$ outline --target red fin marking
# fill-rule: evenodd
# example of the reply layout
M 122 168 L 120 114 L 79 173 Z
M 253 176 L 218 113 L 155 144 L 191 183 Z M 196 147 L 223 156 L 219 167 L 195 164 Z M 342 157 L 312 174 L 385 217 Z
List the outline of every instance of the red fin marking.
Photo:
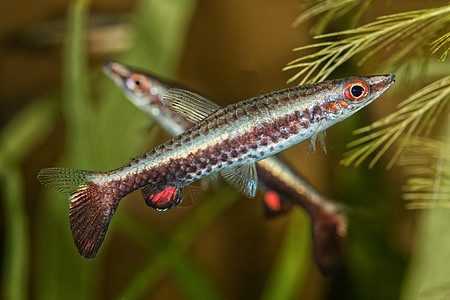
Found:
M 141 189 L 142 194 L 145 201 L 147 205 L 157 210 L 161 211 L 165 211 L 173 208 L 180 204 L 182 200 L 182 188 L 178 187 L 171 186 L 165 187 L 165 189 L 156 188 L 148 184 Z
M 94 258 L 97 254 L 103 242 L 110 222 L 117 208 L 121 198 L 113 193 L 107 186 L 100 186 L 93 184 L 91 180 L 97 173 L 86 171 L 58 168 L 50 168 L 41 170 L 38 177 L 42 184 L 46 186 L 55 188 L 61 192 L 69 196 L 70 204 L 69 220 L 73 238 L 76 246 L 80 254 L 86 258 Z
M 277 211 L 279 211 L 281 208 L 280 198 L 278 194 L 274 191 L 270 190 L 271 191 L 267 191 L 264 196 L 264 201 L 269 209 Z
M 263 205 L 264 215 L 269 218 L 277 216 L 288 211 L 292 208 L 292 203 L 284 199 L 284 197 L 280 196 L 280 194 L 272 190 L 268 190 L 270 191 L 265 192 L 263 198 Z

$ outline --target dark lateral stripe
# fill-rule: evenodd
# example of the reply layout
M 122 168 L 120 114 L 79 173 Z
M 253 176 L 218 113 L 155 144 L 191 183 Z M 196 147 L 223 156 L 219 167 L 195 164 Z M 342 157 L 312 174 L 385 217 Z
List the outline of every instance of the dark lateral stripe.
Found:
M 162 189 L 166 186 L 176 183 L 180 186 L 190 182 L 195 178 L 203 176 L 204 171 L 208 173 L 221 168 L 248 157 L 258 160 L 266 154 L 264 151 L 258 151 L 260 147 L 274 146 L 282 140 L 290 137 L 299 133 L 301 129 L 308 129 L 311 121 L 316 120 L 316 115 L 312 113 L 307 109 L 302 112 L 297 111 L 293 113 L 272 121 L 259 124 L 247 132 L 235 137 L 230 138 L 204 148 L 188 154 L 184 157 L 180 158 L 175 158 L 160 164 L 151 169 L 142 171 L 138 174 L 131 174 L 118 181 L 111 182 L 111 185 L 116 189 L 119 194 L 126 194 L 149 183 L 154 183 L 159 185 Z M 157 151 L 162 151 L 166 148 L 176 147 L 177 143 L 181 138 L 172 140 L 175 145 L 169 145 L 157 148 Z M 138 163 L 140 159 L 144 159 L 148 156 L 143 156 L 137 159 L 132 163 Z
M 117 183 L 121 193 L 129 192 L 152 182 L 162 187 L 173 184 L 183 185 L 201 177 L 206 173 L 208 173 L 249 157 L 254 160 L 259 160 L 267 153 L 257 150 L 261 147 L 271 147 L 270 152 L 281 141 L 299 133 L 301 129 L 308 129 L 310 125 L 320 120 L 327 117 L 328 107 L 323 108 L 316 104 L 311 108 L 293 112 L 277 119 L 255 125 L 247 132 L 206 147 L 202 144 L 198 144 L 198 150 L 190 153 L 185 157 L 171 159 L 150 169 L 144 170 L 137 174 L 129 174 Z M 217 130 L 227 124 L 231 124 L 242 117 L 257 118 L 259 114 L 267 113 L 277 109 L 281 106 L 288 105 L 291 101 L 305 98 L 312 95 L 333 89 L 333 82 L 321 85 L 309 85 L 287 89 L 255 97 L 229 106 L 214 113 L 207 118 L 201 127 L 195 127 L 191 129 L 134 160 L 116 171 L 120 171 L 133 165 L 141 163 L 150 157 L 157 159 L 158 153 L 164 153 L 181 147 L 185 144 L 206 135 L 212 130 Z

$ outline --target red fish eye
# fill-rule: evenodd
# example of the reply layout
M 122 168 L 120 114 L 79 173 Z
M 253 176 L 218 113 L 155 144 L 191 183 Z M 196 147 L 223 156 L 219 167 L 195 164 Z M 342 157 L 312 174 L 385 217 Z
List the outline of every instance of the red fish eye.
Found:
M 359 79 L 353 79 L 351 80 L 345 84 L 343 93 L 345 100 L 355 103 L 364 100 L 369 94 L 369 87 L 367 83 L 363 80 Z
M 126 81 L 127 88 L 133 91 L 144 91 L 149 89 L 151 85 L 147 77 L 144 76 L 140 74 L 132 74 Z

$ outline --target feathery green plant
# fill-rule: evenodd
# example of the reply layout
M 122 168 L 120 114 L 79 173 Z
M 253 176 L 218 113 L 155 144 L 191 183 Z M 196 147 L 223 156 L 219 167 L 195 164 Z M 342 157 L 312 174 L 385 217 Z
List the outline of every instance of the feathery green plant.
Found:
M 450 154 L 449 156 L 450 128 L 448 123 L 442 135 L 442 140 L 425 139 L 421 137 L 410 140 L 414 147 L 410 147 L 398 161 L 402 164 L 405 159 L 406 170 L 412 173 L 413 178 L 408 181 L 405 187 L 406 191 L 404 195 L 409 205 L 413 208 L 430 208 L 423 211 L 414 253 L 410 263 L 408 275 L 405 280 L 401 299 L 444 299 L 448 298 L 450 287 L 448 279 L 450 275 L 450 269 L 446 263 L 450 258 L 450 238 L 448 234 L 448 229 L 450 225 L 450 212 L 448 203 L 450 202 L 449 184 Z
M 450 32 L 446 34 L 437 39 L 431 43 L 431 46 L 432 54 L 436 53 L 439 50 L 443 47 L 448 43 L 450 43 Z M 444 62 L 450 50 L 450 44 L 446 50 L 445 49 L 439 60 L 442 62 Z
M 361 0 L 321 0 L 319 1 L 309 1 L 304 6 L 308 8 L 301 14 L 297 17 L 293 23 L 293 26 L 298 26 L 310 19 L 317 17 L 319 18 L 310 29 L 311 34 L 316 35 L 322 34 L 330 23 L 344 16 L 349 17 L 349 12 L 353 12 L 350 18 L 350 27 L 354 27 L 357 23 L 363 14 L 369 7 L 374 0 L 367 1 Z
M 383 65 L 383 69 L 389 66 L 393 66 L 400 62 L 401 63 L 411 55 L 422 49 L 435 39 L 437 30 L 442 30 L 450 21 L 450 6 L 400 13 L 381 17 L 376 21 L 357 28 L 334 33 L 324 34 L 314 37 L 317 39 L 334 38 L 334 41 L 327 41 L 304 46 L 294 49 L 296 51 L 315 49 L 315 53 L 303 56 L 290 62 L 283 70 L 300 69 L 288 82 L 293 82 L 302 77 L 300 84 L 322 81 L 326 79 L 334 70 L 359 54 L 364 54 L 363 58 L 358 58 L 358 65 L 362 64 L 371 56 L 382 51 L 387 51 L 387 59 Z
M 408 145 L 409 138 L 423 133 L 427 136 L 432 127 L 436 122 L 440 114 L 445 111 L 445 107 L 450 99 L 450 75 L 435 82 L 416 92 L 398 105 L 398 110 L 379 120 L 368 126 L 359 129 L 354 132 L 356 134 L 374 132 L 349 143 L 349 147 L 357 147 L 346 153 L 346 157 L 341 162 L 347 166 L 353 163 L 358 165 L 379 148 L 382 147 L 371 161 L 368 167 L 373 167 L 383 154 L 402 136 L 402 141 L 396 151 L 387 168 L 392 167 L 404 148 Z
M 420 73 L 413 85 L 417 86 L 423 81 L 432 83 L 415 91 L 405 100 L 399 104 L 398 110 L 376 122 L 354 132 L 366 135 L 349 144 L 354 148 L 347 153 L 341 163 L 347 166 L 354 163 L 359 166 L 370 154 L 377 153 L 368 166 L 372 167 L 393 144 L 399 145 L 388 165 L 389 169 L 397 160 L 411 178 L 405 184 L 403 197 L 408 201 L 408 208 L 441 207 L 449 207 L 450 199 L 449 179 L 450 175 L 448 133 L 449 124 L 447 103 L 450 98 L 450 77 L 444 67 L 443 75 L 435 72 L 433 77 L 425 77 L 425 72 Z M 315 37 L 323 41 L 294 49 L 298 51 L 315 51 L 290 62 L 283 70 L 298 70 L 288 82 L 298 81 L 302 84 L 324 80 L 340 67 L 350 63 L 360 66 L 374 56 L 383 56 L 384 60 L 377 72 L 388 70 L 393 73 L 408 69 L 426 66 L 433 59 L 432 55 L 442 51 L 439 60 L 443 64 L 450 50 L 450 33 L 446 33 L 450 20 L 450 4 L 442 7 L 412 11 L 379 17 L 377 21 L 354 29 L 320 35 Z M 419 238 L 421 246 L 415 256 L 403 291 L 405 299 L 411 299 L 425 294 L 420 292 L 422 286 L 426 286 L 434 291 L 439 287 L 439 293 L 448 291 L 448 282 L 444 282 L 450 272 L 445 266 L 436 273 L 436 257 L 447 259 L 449 239 L 441 236 L 446 230 L 448 213 L 441 210 L 433 210 L 425 213 Z M 326 14 L 321 21 L 325 23 L 333 17 L 329 14 L 348 11 L 355 6 L 355 1 L 322 1 L 312 9 L 304 13 L 298 20 L 303 21 L 320 13 Z M 443 141 L 428 139 L 432 128 L 436 128 L 444 137 Z M 402 85 L 408 80 L 410 76 L 402 76 Z M 434 278 L 428 282 L 427 278 Z
M 437 33 L 444 30 L 450 22 L 450 5 L 443 7 L 412 11 L 379 17 L 376 21 L 360 27 L 335 33 L 325 34 L 315 37 L 319 39 L 332 38 L 337 40 L 322 42 L 297 48 L 296 51 L 320 48 L 317 52 L 301 57 L 291 62 L 283 70 L 300 69 L 289 81 L 294 81 L 303 76 L 300 84 L 324 80 L 337 68 L 358 55 L 363 55 L 357 59 L 358 66 L 362 64 L 368 59 L 376 54 L 380 55 L 383 51 L 390 54 L 384 63 L 383 68 L 389 67 L 394 68 L 407 64 L 408 60 L 422 55 L 417 49 L 424 49 L 432 45 L 432 55 L 444 47 L 450 40 L 449 32 L 436 39 Z M 375 131 L 349 144 L 350 147 L 358 147 L 348 152 L 342 163 L 347 166 L 353 163 L 358 165 L 379 148 L 382 148 L 371 161 L 369 167 L 373 166 L 386 151 L 405 133 L 403 140 L 388 166 L 390 168 L 407 144 L 409 137 L 420 134 L 427 134 L 435 123 L 439 114 L 445 106 L 450 96 L 450 77 L 447 76 L 436 81 L 413 94 L 399 105 L 399 109 L 395 112 L 371 125 L 355 131 L 355 134 Z M 445 49 L 440 59 L 443 63 L 450 48 Z M 434 41 L 430 43 L 425 41 Z
M 406 174 L 410 177 L 403 188 L 404 193 L 403 196 L 407 202 L 407 207 L 415 209 L 419 208 L 442 207 L 450 208 L 450 175 L 448 166 L 450 162 L 450 146 L 449 142 L 421 137 L 408 138 L 407 151 L 399 158 L 398 165 L 403 166 Z

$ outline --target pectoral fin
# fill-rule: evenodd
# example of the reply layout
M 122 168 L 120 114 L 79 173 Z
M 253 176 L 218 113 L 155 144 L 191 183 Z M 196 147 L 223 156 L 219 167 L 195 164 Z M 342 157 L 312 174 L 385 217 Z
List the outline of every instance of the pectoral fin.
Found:
M 258 178 L 255 163 L 246 164 L 240 165 L 236 167 L 225 169 L 221 171 L 221 174 L 227 182 L 233 186 L 238 190 L 248 197 L 251 198 L 255 197 L 257 189 L 258 182 Z
M 310 139 L 310 145 L 307 152 L 308 154 L 311 149 L 312 149 L 313 152 L 315 152 L 316 140 L 318 139 L 321 147 L 324 152 L 327 153 L 325 141 L 326 135 L 326 131 L 324 130 L 321 131 L 316 131 L 312 136 Z

